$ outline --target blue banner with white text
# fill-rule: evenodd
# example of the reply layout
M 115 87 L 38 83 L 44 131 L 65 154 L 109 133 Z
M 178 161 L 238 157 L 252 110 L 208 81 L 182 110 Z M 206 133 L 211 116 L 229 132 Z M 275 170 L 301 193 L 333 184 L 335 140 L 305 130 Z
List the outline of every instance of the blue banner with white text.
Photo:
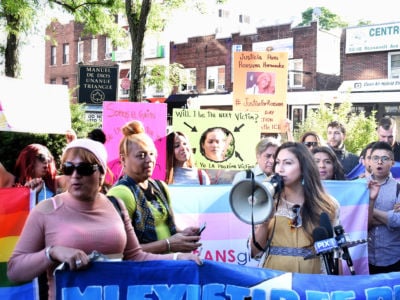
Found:
M 197 266 L 193 261 L 166 261 L 126 262 L 95 262 L 89 269 L 80 271 L 56 271 L 57 300 L 89 300 L 106 299 L 121 300 L 156 299 L 162 300 L 233 299 L 252 299 L 261 300 L 274 299 L 278 300 L 283 299 L 325 300 L 336 299 L 379 299 L 384 300 L 400 299 L 400 273 L 392 273 L 380 275 L 366 275 L 344 276 L 295 274 L 254 267 L 249 267 L 210 261 L 205 261 L 202 266 Z

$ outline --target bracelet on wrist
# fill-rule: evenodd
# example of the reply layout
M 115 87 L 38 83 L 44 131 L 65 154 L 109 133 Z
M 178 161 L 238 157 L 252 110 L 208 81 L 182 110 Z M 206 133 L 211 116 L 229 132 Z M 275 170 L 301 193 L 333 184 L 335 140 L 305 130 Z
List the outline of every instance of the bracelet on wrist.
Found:
M 57 262 L 51 257 L 50 252 L 50 251 L 53 247 L 54 246 L 50 246 L 45 249 L 45 254 L 47 258 L 50 262 Z
M 166 241 L 167 245 L 167 252 L 171 252 L 171 245 L 169 240 L 167 237 Z

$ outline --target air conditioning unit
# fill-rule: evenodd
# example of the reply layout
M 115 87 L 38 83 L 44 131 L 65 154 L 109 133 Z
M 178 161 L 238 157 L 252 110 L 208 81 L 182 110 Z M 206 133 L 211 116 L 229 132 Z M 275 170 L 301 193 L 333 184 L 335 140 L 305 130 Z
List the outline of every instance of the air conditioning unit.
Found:
M 223 84 L 218 84 L 217 89 L 218 90 L 225 90 L 225 85 Z

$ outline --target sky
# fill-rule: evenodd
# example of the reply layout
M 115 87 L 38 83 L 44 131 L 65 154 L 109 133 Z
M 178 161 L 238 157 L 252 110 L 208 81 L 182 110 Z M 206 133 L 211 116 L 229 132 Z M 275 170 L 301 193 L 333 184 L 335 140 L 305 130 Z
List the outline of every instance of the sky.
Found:
M 271 25 L 287 23 L 293 20 L 300 22 L 301 18 L 301 13 L 311 7 L 324 7 L 341 17 L 341 19 L 349 23 L 349 26 L 355 26 L 360 20 L 373 22 L 371 24 L 377 24 L 393 22 L 400 22 L 400 14 L 398 13 L 396 0 L 382 0 L 376 1 L 354 0 L 280 0 L 273 1 L 262 0 L 228 0 L 227 5 L 240 12 L 251 15 L 253 20 L 263 20 L 262 25 Z M 208 34 L 215 29 L 215 20 L 216 10 L 208 6 L 208 15 L 194 16 L 187 11 L 176 12 L 173 16 L 169 29 L 171 33 L 171 40 L 178 41 L 186 38 L 188 35 L 193 36 L 201 35 L 204 31 Z M 32 41 L 29 45 L 25 46 L 21 54 L 22 68 L 22 76 L 27 79 L 41 81 L 42 83 L 44 76 L 44 38 L 37 37 L 32 37 Z M 216 0 L 203 0 L 210 5 Z
M 390 0 L 369 1 L 361 0 L 278 0 L 274 1 L 262 0 L 229 0 L 232 5 L 238 7 L 242 7 L 249 10 L 255 16 L 261 18 L 269 19 L 273 21 L 281 19 L 289 19 L 293 17 L 301 19 L 301 13 L 311 7 L 323 7 L 328 8 L 331 12 L 336 14 L 349 23 L 355 24 L 361 19 L 366 20 L 370 20 L 374 23 L 385 23 L 388 21 L 399 21 L 400 17 L 396 8 L 396 0 Z M 250 5 L 245 5 L 246 2 Z

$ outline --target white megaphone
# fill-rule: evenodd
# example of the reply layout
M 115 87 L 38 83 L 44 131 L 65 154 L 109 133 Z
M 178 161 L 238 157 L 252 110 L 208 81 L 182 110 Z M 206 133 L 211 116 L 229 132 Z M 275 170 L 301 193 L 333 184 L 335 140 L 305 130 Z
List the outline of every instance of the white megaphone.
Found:
M 283 184 L 282 178 L 278 175 L 274 175 L 269 182 L 259 182 L 252 179 L 245 179 L 240 181 L 233 186 L 230 192 L 229 199 L 231 208 L 234 214 L 242 221 L 248 224 L 261 224 L 270 218 L 273 211 L 274 199 L 273 199 L 276 192 L 281 191 Z

